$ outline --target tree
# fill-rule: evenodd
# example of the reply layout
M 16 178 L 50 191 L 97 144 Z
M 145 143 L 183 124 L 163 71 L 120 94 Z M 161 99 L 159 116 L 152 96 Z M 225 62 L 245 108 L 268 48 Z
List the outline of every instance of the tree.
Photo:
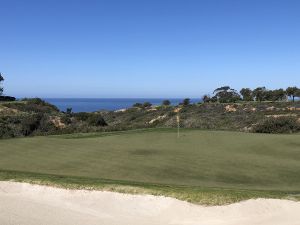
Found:
M 72 113 L 72 108 L 67 108 L 66 110 L 66 114 L 71 115 Z
M 277 90 L 276 94 L 279 100 L 284 101 L 282 100 L 287 100 L 287 95 L 285 90 L 281 88 Z
M 292 97 L 293 103 L 295 101 L 295 97 L 297 97 L 296 94 L 299 90 L 299 87 L 298 89 L 295 85 L 295 87 L 288 87 L 286 90 L 287 95 L 290 97 Z
M 168 106 L 172 103 L 168 100 L 164 100 L 162 103 L 163 106 Z
M 235 102 L 239 100 L 240 100 L 240 96 L 237 92 L 237 91 L 233 89 L 228 86 L 224 86 L 219 88 L 218 88 L 214 90 L 214 94 L 215 94 L 214 98 L 216 98 L 219 102 L 224 103 Z
M 264 99 L 262 100 L 269 101 L 276 101 L 274 100 L 273 91 L 271 90 L 266 90 L 264 94 Z
M 5 81 L 4 80 L 4 76 L 3 78 L 2 73 L 0 73 L 0 84 L 1 86 L 1 82 Z M 0 95 L 1 97 L 3 93 L 3 87 L 0 86 Z
M 202 97 L 202 101 L 205 103 L 209 103 L 211 100 L 210 96 L 209 95 L 205 95 Z
M 254 97 L 256 101 L 261 101 L 259 102 L 266 100 L 267 90 L 265 87 L 259 87 L 253 90 L 253 97 Z
M 240 94 L 242 95 L 244 101 L 253 101 L 253 94 L 251 89 L 247 88 L 243 88 L 240 90 Z
M 282 89 L 278 89 L 271 91 L 271 96 L 272 94 L 271 99 L 274 101 L 282 101 L 286 99 L 286 92 L 285 90 L 281 88 Z
M 183 106 L 187 106 L 190 105 L 190 99 L 189 98 L 185 98 L 182 103 Z
M 295 98 L 296 97 L 300 98 L 300 90 L 299 88 L 295 94 Z

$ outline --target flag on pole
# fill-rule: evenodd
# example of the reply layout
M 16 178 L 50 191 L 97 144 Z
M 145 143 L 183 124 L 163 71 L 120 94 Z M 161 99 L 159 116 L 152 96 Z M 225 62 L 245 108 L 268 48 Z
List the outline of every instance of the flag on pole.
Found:
M 173 111 L 177 113 L 176 117 L 177 125 L 177 138 L 179 138 L 180 134 L 180 118 L 179 113 L 181 109 L 182 108 L 177 108 Z
M 180 118 L 178 113 L 176 117 L 177 117 L 177 123 L 180 123 Z

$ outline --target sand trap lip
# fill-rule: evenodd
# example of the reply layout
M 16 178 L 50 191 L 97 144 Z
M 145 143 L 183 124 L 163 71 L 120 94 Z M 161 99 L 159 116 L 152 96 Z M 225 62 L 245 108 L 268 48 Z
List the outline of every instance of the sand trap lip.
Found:
M 194 205 L 189 203 L 166 197 L 160 197 L 148 195 L 132 195 L 109 192 L 76 190 L 68 190 L 44 186 L 34 185 L 24 183 L 4 182 L 0 182 L 0 225 L 7 225 L 95 225 L 161 225 L 252 225 L 300 225 L 300 203 L 286 200 L 262 199 L 250 200 L 225 206 L 206 207 Z

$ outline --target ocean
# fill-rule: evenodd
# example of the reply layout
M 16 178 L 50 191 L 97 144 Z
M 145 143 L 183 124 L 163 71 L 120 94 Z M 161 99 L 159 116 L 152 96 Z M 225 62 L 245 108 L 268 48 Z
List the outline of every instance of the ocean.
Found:
M 66 111 L 67 108 L 72 108 L 72 112 L 92 112 L 102 110 L 106 110 L 113 111 L 117 110 L 131 107 L 133 104 L 138 103 L 150 102 L 154 105 L 161 105 L 162 101 L 166 99 L 154 98 L 100 98 L 44 98 L 44 100 L 58 107 L 62 111 Z M 169 99 L 172 105 L 176 105 L 180 103 L 184 99 L 175 98 Z M 191 99 L 191 103 L 196 103 L 200 101 L 200 99 Z

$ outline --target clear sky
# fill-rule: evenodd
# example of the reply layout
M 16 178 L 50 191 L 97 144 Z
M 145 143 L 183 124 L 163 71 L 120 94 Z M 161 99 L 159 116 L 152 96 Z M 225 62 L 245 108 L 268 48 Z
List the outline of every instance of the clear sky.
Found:
M 47 0 L 0 0 L 0 70 L 5 76 L 5 93 L 19 97 L 153 97 L 199 97 L 222 85 L 229 85 L 234 88 L 264 86 L 271 88 L 286 87 L 290 85 L 300 85 L 300 0 L 151 0 Z

